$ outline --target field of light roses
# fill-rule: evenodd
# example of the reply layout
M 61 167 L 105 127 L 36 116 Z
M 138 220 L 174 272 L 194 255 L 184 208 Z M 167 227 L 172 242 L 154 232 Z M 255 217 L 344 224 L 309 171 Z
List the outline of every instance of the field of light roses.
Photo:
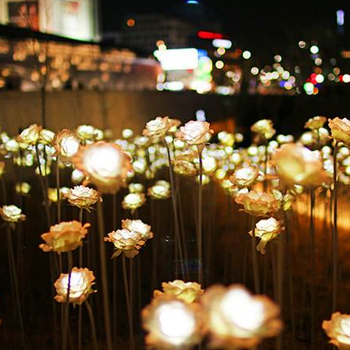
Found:
M 87 349 L 100 350 L 149 348 L 162 350 L 202 348 L 227 349 L 328 349 L 334 345 L 340 349 L 350 349 L 350 321 L 348 296 L 350 292 L 349 236 L 350 120 L 317 116 L 306 121 L 305 130 L 297 140 L 291 135 L 277 134 L 271 119 L 258 120 L 251 128 L 251 145 L 241 134 L 222 131 L 215 133 L 206 121 L 190 121 L 182 126 L 180 121 L 166 117 L 158 117 L 148 122 L 140 135 L 126 128 L 120 140 L 90 125 L 82 125 L 73 130 L 50 130 L 38 125 L 30 125 L 18 135 L 8 135 L 5 130 L 0 133 L 1 225 L 0 349 Z

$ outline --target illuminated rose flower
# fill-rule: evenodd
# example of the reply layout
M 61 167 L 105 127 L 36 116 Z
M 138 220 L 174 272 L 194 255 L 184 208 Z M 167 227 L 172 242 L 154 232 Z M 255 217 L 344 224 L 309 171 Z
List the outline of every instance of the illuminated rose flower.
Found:
M 347 118 L 343 118 L 341 119 L 337 117 L 333 119 L 328 119 L 328 124 L 331 130 L 331 135 L 333 139 L 339 142 L 343 142 L 347 145 L 349 145 L 350 143 L 350 122 Z
M 148 195 L 153 199 L 160 199 L 160 200 L 169 198 L 171 195 L 170 185 L 167 181 L 161 180 L 160 180 L 156 182 L 155 185 L 149 188 L 148 189 Z
M 139 193 L 144 191 L 144 186 L 140 183 L 130 183 L 128 187 L 129 188 L 129 192 L 132 193 Z
M 197 174 L 197 169 L 194 163 L 194 156 L 193 152 L 189 153 L 181 153 L 174 158 L 173 163 L 173 168 L 174 172 L 180 175 L 187 176 L 193 176 Z
M 115 144 L 100 141 L 94 144 L 80 147 L 78 153 L 74 156 L 72 160 L 76 168 L 84 172 L 88 177 L 90 182 L 94 183 L 102 193 L 116 193 L 121 186 L 124 185 L 128 172 L 131 168 L 130 157 Z
M 289 186 L 296 184 L 306 187 L 316 187 L 327 181 L 327 175 L 319 158 L 316 154 L 300 144 L 285 144 L 272 155 L 272 160 L 276 166 L 278 174 L 284 183 Z
M 206 156 L 204 156 L 202 162 L 203 160 L 203 172 L 208 175 L 212 174 L 217 168 L 217 162 L 215 158 L 214 157 Z
M 76 134 L 79 138 L 80 139 L 84 141 L 90 141 L 95 140 L 97 135 L 96 130 L 93 126 L 89 125 L 80 125 L 76 130 Z
M 243 205 L 243 211 L 253 216 L 270 216 L 276 213 L 280 209 L 281 205 L 281 201 L 275 198 L 272 194 L 266 193 L 261 193 L 254 191 L 250 191 L 247 193 L 239 193 L 235 199 L 236 203 Z
M 24 143 L 29 145 L 34 145 L 39 142 L 40 134 L 42 127 L 35 124 L 32 125 L 22 131 L 18 137 L 17 140 L 19 143 Z
M 54 225 L 50 227 L 50 231 L 41 235 L 41 237 L 45 242 L 44 244 L 40 244 L 39 247 L 45 252 L 53 251 L 58 253 L 71 251 L 77 248 L 82 245 L 82 241 L 87 234 L 87 230 L 90 226 L 90 224 L 86 222 L 83 226 L 79 221 L 72 221 L 68 222 L 62 222 L 58 224 Z
M 273 137 L 273 136 L 276 132 L 277 131 L 273 128 L 273 124 L 271 120 L 267 119 L 262 119 L 252 125 L 251 130 L 251 131 L 256 133 L 263 137 L 267 140 Z
M 315 130 L 320 129 L 326 123 L 327 119 L 326 117 L 320 116 L 316 116 L 314 117 L 309 119 L 306 123 L 304 127 L 308 129 Z
M 89 211 L 91 207 L 99 201 L 101 201 L 101 197 L 97 191 L 91 188 L 81 185 L 80 186 L 76 186 L 72 189 L 69 189 L 65 197 L 68 201 L 71 204 L 79 208 L 85 209 Z
M 151 231 L 151 226 L 144 223 L 140 220 L 135 220 L 125 219 L 127 220 L 122 220 L 122 228 L 127 230 L 136 232 L 140 234 L 142 238 L 142 240 L 146 241 L 149 239 L 153 238 L 153 234 Z
M 53 144 L 58 156 L 60 157 L 63 162 L 70 162 L 71 158 L 77 153 L 80 146 L 80 142 L 76 135 L 69 130 L 68 129 L 64 129 L 57 134 L 54 139 Z
M 163 281 L 162 286 L 163 292 L 158 290 L 154 290 L 154 297 L 164 296 L 174 296 L 178 299 L 182 300 L 185 302 L 190 304 L 198 300 L 202 296 L 203 292 L 201 285 L 195 282 L 185 282 L 181 280 L 176 280 L 167 283 Z
M 57 294 L 54 299 L 58 302 L 63 303 L 67 302 L 68 294 L 68 286 L 69 288 L 69 303 L 73 303 L 75 305 L 80 305 L 88 298 L 90 294 L 95 292 L 92 288 L 95 278 L 93 272 L 86 268 L 80 268 L 74 267 L 71 271 L 70 278 L 68 273 L 66 274 L 61 274 L 54 284 Z
M 55 135 L 55 133 L 50 130 L 46 129 L 42 129 L 40 133 L 39 143 L 46 145 L 51 145 L 53 142 Z
M 125 209 L 133 211 L 137 209 L 143 205 L 146 201 L 146 198 L 144 193 L 129 193 L 129 194 L 125 196 L 122 202 L 122 206 L 124 210 Z
M 180 127 L 180 130 L 177 135 L 179 139 L 186 142 L 190 145 L 203 145 L 209 141 L 213 132 L 210 128 L 210 124 L 206 122 L 198 121 L 189 121 L 184 126 Z
M 276 238 L 284 229 L 283 225 L 283 221 L 279 221 L 272 217 L 271 218 L 264 220 L 264 219 L 257 222 L 255 228 L 254 233 L 256 237 L 260 238 L 260 242 L 257 246 L 257 251 L 258 251 L 263 254 L 265 254 L 265 248 L 267 243 L 272 240 Z M 252 236 L 252 230 L 248 233 Z
M 217 285 L 209 288 L 204 294 L 202 300 L 207 316 L 207 326 L 209 330 L 211 345 L 214 348 L 227 349 L 254 348 L 265 338 L 275 336 L 279 334 L 282 328 L 282 323 L 279 318 L 280 310 L 278 306 L 266 296 L 260 295 L 253 296 L 245 287 L 238 285 L 232 285 L 227 288 L 223 286 Z
M 160 138 L 164 138 L 164 137 L 169 130 L 174 126 L 176 126 L 176 122 L 168 117 L 157 117 L 157 118 L 146 123 L 146 128 L 144 129 L 142 134 L 152 139 Z
M 142 310 L 142 319 L 143 327 L 147 333 L 145 340 L 147 346 L 154 349 L 165 350 L 173 350 L 177 349 L 186 350 L 191 348 L 200 342 L 202 337 L 202 323 L 200 310 L 198 305 L 194 304 L 187 304 L 180 300 L 173 298 L 154 298 L 151 303 Z
M 48 191 L 47 192 L 49 201 L 55 203 L 58 201 L 57 190 L 56 188 L 48 188 Z
M 127 258 L 132 258 L 138 254 L 141 248 L 145 242 L 142 238 L 141 233 L 134 231 L 130 231 L 125 228 L 110 232 L 107 237 L 104 238 L 104 241 L 108 241 L 114 244 L 116 250 L 112 256 L 112 258 L 119 256 L 122 252 Z
M 0 207 L 0 215 L 3 220 L 10 223 L 16 223 L 22 221 L 24 221 L 26 218 L 27 217 L 23 214 L 21 209 L 14 205 L 3 205 L 5 206 Z
M 235 185 L 242 188 L 243 187 L 248 187 L 254 183 L 257 179 L 259 175 L 259 169 L 255 166 L 249 166 L 247 167 L 241 168 L 236 170 L 232 176 L 230 177 L 230 181 Z
M 322 326 L 330 340 L 330 343 L 336 346 L 341 350 L 350 350 L 350 315 L 346 314 L 342 314 L 338 312 L 335 313 L 333 313 L 330 321 L 323 321 Z

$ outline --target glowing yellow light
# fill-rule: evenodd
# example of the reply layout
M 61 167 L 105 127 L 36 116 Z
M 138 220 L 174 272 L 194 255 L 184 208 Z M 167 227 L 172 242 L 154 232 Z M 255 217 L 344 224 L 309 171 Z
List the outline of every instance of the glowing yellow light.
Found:
M 225 48 L 221 47 L 220 46 L 217 50 L 217 53 L 220 55 L 224 55 L 226 51 Z
M 312 45 L 310 48 L 310 52 L 313 54 L 317 54 L 319 51 L 319 49 L 317 45 Z
M 224 62 L 220 60 L 216 62 L 215 65 L 217 69 L 222 69 L 224 66 Z
M 251 72 L 253 75 L 257 75 L 259 73 L 259 69 L 257 67 L 253 67 L 251 68 Z
M 251 52 L 247 50 L 242 53 L 242 57 L 247 60 L 251 58 Z
M 299 41 L 298 45 L 299 45 L 300 48 L 305 48 L 306 46 L 306 42 L 304 41 Z

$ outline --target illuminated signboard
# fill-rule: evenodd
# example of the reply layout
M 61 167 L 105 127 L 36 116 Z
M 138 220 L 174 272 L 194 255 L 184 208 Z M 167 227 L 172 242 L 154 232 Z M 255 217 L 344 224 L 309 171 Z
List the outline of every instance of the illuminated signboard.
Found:
M 153 55 L 161 62 L 161 66 L 164 71 L 177 70 L 195 70 L 198 66 L 198 50 L 193 48 L 188 48 L 184 49 L 178 49 L 160 50 L 156 50 Z

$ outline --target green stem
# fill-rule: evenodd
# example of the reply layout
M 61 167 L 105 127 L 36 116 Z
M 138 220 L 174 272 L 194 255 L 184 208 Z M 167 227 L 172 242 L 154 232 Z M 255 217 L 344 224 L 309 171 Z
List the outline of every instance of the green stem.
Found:
M 203 202 L 202 198 L 203 196 L 203 188 L 202 181 L 203 173 L 202 150 L 201 145 L 196 148 L 198 149 L 199 163 L 199 176 L 198 199 L 198 235 L 197 239 L 198 247 L 198 279 L 199 283 L 203 286 L 203 267 L 202 262 L 203 236 L 202 228 Z

